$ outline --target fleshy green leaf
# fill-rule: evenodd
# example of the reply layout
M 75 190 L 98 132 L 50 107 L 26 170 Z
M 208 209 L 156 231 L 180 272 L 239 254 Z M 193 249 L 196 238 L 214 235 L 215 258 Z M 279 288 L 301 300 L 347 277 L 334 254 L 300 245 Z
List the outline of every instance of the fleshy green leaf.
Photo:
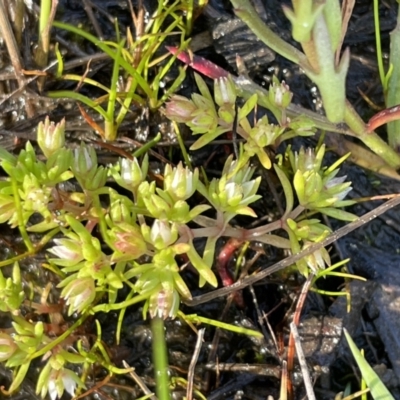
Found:
M 276 174 L 277 174 L 283 188 L 285 196 L 286 202 L 286 207 L 285 212 L 282 218 L 283 219 L 292 211 L 294 202 L 294 197 L 292 187 L 289 180 L 286 175 L 280 168 L 280 167 L 275 164 L 274 163 L 274 167 Z
M 394 400 L 394 398 L 383 383 L 379 377 L 365 359 L 347 331 L 348 330 L 344 329 L 344 333 L 347 341 L 349 345 L 351 351 L 360 369 L 362 376 L 370 390 L 372 397 L 376 400 Z
M 190 243 L 191 246 L 189 251 L 187 253 L 189 259 L 195 268 L 196 268 L 200 275 L 203 279 L 214 287 L 217 287 L 218 283 L 216 277 L 212 271 L 210 266 L 207 265 L 204 261 L 199 255 L 195 249 L 193 243 Z
M 240 109 L 238 115 L 238 121 L 240 121 L 245 118 L 246 118 L 248 114 L 252 111 L 257 103 L 258 98 L 257 94 L 253 94 Z
M 305 180 L 303 175 L 301 171 L 299 169 L 295 174 L 293 182 L 296 193 L 299 201 L 302 206 L 306 205 L 305 192 Z
M 335 208 L 330 207 L 326 208 L 318 209 L 318 211 L 333 218 L 340 220 L 347 221 L 351 222 L 357 220 L 359 217 L 354 214 Z
M 11 385 L 8 391 L 4 391 L 5 394 L 10 394 L 19 388 L 19 387 L 23 381 L 26 375 L 30 365 L 30 362 L 24 362 L 26 363 L 22 364 L 18 370 L 17 374 L 15 375 Z
M 202 95 L 213 103 L 214 103 L 214 101 L 207 86 L 207 85 L 203 79 L 199 74 L 195 73 L 195 80 L 199 90 Z
M 227 132 L 231 129 L 230 128 L 226 128 L 216 127 L 218 128 L 214 131 L 204 134 L 194 143 L 192 145 L 190 148 L 192 151 L 200 149 L 214 140 L 223 133 Z

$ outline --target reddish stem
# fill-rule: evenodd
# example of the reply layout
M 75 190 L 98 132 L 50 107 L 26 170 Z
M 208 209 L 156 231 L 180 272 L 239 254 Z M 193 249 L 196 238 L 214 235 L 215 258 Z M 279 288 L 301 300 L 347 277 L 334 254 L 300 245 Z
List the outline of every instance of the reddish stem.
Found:
M 288 382 L 287 386 L 288 392 L 288 399 L 294 399 L 293 386 L 291 376 L 293 372 L 294 366 L 295 347 L 293 334 L 290 333 L 288 346 L 287 359 Z M 301 313 L 303 309 L 307 296 L 313 280 L 314 275 L 310 274 L 307 279 L 303 286 L 299 297 L 297 302 L 296 309 L 293 316 L 293 322 L 297 327 L 300 322 Z
M 219 254 L 217 260 L 216 267 L 222 282 L 223 286 L 229 286 L 233 284 L 234 280 L 232 275 L 228 268 L 228 264 L 234 253 L 241 245 L 243 241 L 233 238 L 230 238 L 226 243 Z M 233 299 L 239 308 L 244 308 L 244 302 L 241 290 L 233 293 Z
M 227 71 L 208 60 L 204 58 L 185 51 L 177 52 L 180 50 L 176 47 L 170 46 L 165 46 L 173 55 L 177 55 L 177 59 L 178 59 L 195 70 L 199 72 L 212 79 L 217 79 L 222 77 L 226 77 L 230 74 Z
M 392 121 L 400 119 L 400 105 L 397 105 L 383 110 L 373 116 L 369 121 L 367 125 L 368 131 L 368 132 L 372 132 L 373 131 L 378 127 Z

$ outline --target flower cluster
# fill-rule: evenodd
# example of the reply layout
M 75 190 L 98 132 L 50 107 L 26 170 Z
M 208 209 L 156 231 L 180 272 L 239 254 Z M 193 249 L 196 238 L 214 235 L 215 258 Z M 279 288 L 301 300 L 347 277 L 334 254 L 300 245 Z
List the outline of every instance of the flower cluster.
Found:
M 290 104 L 292 96 L 288 86 L 284 82 L 280 83 L 275 77 L 269 92 L 269 102 L 276 110 L 276 116 L 281 124 L 276 125 L 269 122 L 266 115 L 257 120 L 253 127 L 248 120 L 249 114 L 255 111 L 258 100 L 257 93 L 251 96 L 242 107 L 237 107 L 237 116 L 235 112 L 235 108 L 237 93 L 235 85 L 231 76 L 221 78 L 214 80 L 214 91 L 215 103 L 203 79 L 196 75 L 196 81 L 201 94 L 193 94 L 191 99 L 176 95 L 172 96 L 164 111 L 166 116 L 173 121 L 186 124 L 194 134 L 203 135 L 191 146 L 191 150 L 196 150 L 211 142 L 223 133 L 237 129 L 237 133 L 245 140 L 243 156 L 247 160 L 256 155 L 264 168 L 270 169 L 272 164 L 266 148 L 270 146 L 277 146 L 282 141 L 297 136 L 309 136 L 315 133 L 314 123 L 306 117 L 302 116 L 291 120 L 286 117 L 286 109 Z M 237 118 L 238 124 L 234 126 L 235 115 Z
M 234 215 L 248 215 L 256 218 L 255 212 L 248 205 L 262 197 L 256 194 L 262 178 L 251 179 L 254 173 L 254 168 L 249 167 L 247 163 L 243 165 L 240 159 L 233 162 L 233 157 L 229 157 L 226 162 L 220 179 L 213 179 L 207 189 L 203 183 L 198 183 L 198 190 L 219 212 L 225 215 L 224 220 L 227 223 Z
M 236 92 L 234 84 L 231 78 L 220 78 L 215 81 L 214 89 L 216 102 L 219 107 L 216 109 L 214 101 L 206 84 L 202 78 L 196 74 L 195 79 L 201 94 L 194 93 L 190 99 L 177 95 L 172 96 L 170 101 L 166 104 L 165 111 L 165 115 L 170 119 L 177 122 L 186 124 L 194 134 L 202 134 L 201 138 L 196 141 L 191 147 L 192 150 L 199 149 L 222 134 L 231 130 L 235 115 L 235 110 Z
M 287 225 L 286 230 L 289 236 L 291 245 L 291 251 L 295 254 L 315 243 L 324 240 L 331 232 L 331 230 L 317 219 L 306 219 L 297 223 L 293 220 L 289 219 L 286 221 Z M 324 248 L 319 250 L 301 260 L 296 263 L 299 270 L 303 275 L 307 276 L 309 269 L 315 273 L 319 270 L 325 268 L 325 265 L 331 266 L 329 252 Z
M 9 153 L 4 149 L 0 149 L 1 166 L 5 170 L 9 177 L 6 181 L 1 182 L 0 189 L 0 222 L 8 222 L 12 227 L 16 227 L 21 222 L 21 216 L 25 225 L 33 214 L 38 213 L 42 215 L 44 223 L 30 229 L 37 231 L 46 230 L 57 225 L 54 221 L 51 221 L 51 205 L 55 200 L 52 195 L 52 189 L 60 183 L 72 178 L 73 174 L 69 169 L 72 158 L 70 150 L 64 148 L 60 148 L 53 151 L 45 163 L 37 159 L 35 151 L 32 145 L 28 142 L 25 149 L 16 157 Z M 17 208 L 19 202 L 22 207 L 20 216 Z M 22 201 L 17 201 L 20 197 Z
M 38 143 L 46 159 L 42 162 L 29 142 L 17 157 L 0 148 L 0 164 L 9 177 L 0 183 L 0 222 L 19 228 L 29 251 L 36 249 L 26 231 L 49 233 L 41 246 L 54 236 L 53 245 L 48 248 L 48 268 L 57 275 L 60 299 L 54 320 L 60 322 L 56 328 L 41 321 L 24 319 L 19 312 L 25 298 L 18 265 L 14 266 L 12 278 L 5 278 L 0 270 L 0 311 L 9 313 L 14 322 L 12 328 L 0 332 L 0 361 L 13 370 L 16 376 L 8 392 L 15 391 L 21 383 L 33 359 L 41 356 L 46 363 L 39 376 L 37 392 L 44 396 L 48 393 L 53 400 L 67 392 L 72 395 L 85 384 L 70 364 L 81 364 L 87 368 L 96 362 L 113 370 L 99 338 L 90 351 L 74 335 L 74 329 L 65 320 L 84 321 L 89 315 L 112 310 L 123 310 L 137 302 L 144 302 L 143 317 L 174 318 L 178 312 L 181 299 L 191 299 L 191 293 L 181 273 L 181 259 L 187 260 L 198 273 L 200 287 L 207 284 L 216 288 L 218 281 L 212 268 L 218 239 L 223 236 L 244 240 L 256 240 L 297 253 L 315 243 L 322 241 L 331 231 L 318 220 L 307 218 L 306 211 L 320 212 L 338 219 L 351 220 L 355 216 L 340 209 L 353 202 L 344 199 L 352 187 L 345 177 L 338 178 L 339 167 L 345 157 L 328 167 L 323 166 L 325 147 L 294 152 L 289 147 L 286 154 L 274 167 L 286 197 L 286 210 L 281 221 L 249 230 L 231 225 L 237 215 L 257 217 L 252 205 L 262 197 L 258 193 L 262 176 L 253 177 L 257 169 L 249 163 L 255 155 L 263 168 L 270 169 L 273 163 L 268 148 L 297 135 L 313 135 L 313 124 L 305 118 L 286 119 L 285 110 L 292 98 L 287 85 L 274 82 L 269 100 L 280 112 L 280 124 L 274 126 L 265 115 L 251 125 L 247 117 L 256 108 L 257 94 L 251 97 L 236 111 L 236 91 L 232 77 L 216 80 L 214 89 L 215 103 L 204 81 L 196 76 L 200 94 L 194 94 L 191 99 L 174 96 L 165 108 L 167 116 L 190 127 L 193 133 L 201 135 L 192 148 L 197 149 L 232 128 L 236 117 L 238 133 L 243 139 L 237 159 L 228 156 L 220 176 L 210 180 L 196 168 L 192 170 L 180 163 L 176 166 L 166 163 L 161 180 L 149 180 L 149 156 L 125 158 L 110 166 L 99 165 L 95 149 L 83 143 L 72 151 L 64 147 L 64 122 L 56 125 L 47 120 L 38 128 Z M 296 263 L 301 274 L 321 269 L 330 262 L 328 251 L 323 249 Z M 51 305 L 31 306 L 37 314 L 50 313 Z M 78 188 L 67 190 L 64 181 L 76 179 Z M 289 238 L 270 234 L 274 230 L 283 228 Z M 205 237 L 204 251 L 198 252 L 196 241 Z M 119 300 L 126 286 L 132 290 L 125 300 Z M 62 345 L 54 337 L 62 333 L 67 338 Z M 33 215 L 39 222 L 30 226 Z M 108 179 L 117 184 L 107 186 Z
M 339 171 L 338 167 L 349 155 L 344 156 L 328 168 L 323 167 L 322 164 L 325 152 L 325 145 L 323 145 L 315 152 L 312 148 L 307 149 L 301 148 L 298 153 L 290 152 L 290 161 L 292 169 L 295 173 L 293 183 L 300 205 L 309 210 L 317 211 L 341 220 L 353 220 L 358 217 L 337 208 L 354 204 L 354 201 L 344 199 L 351 190 L 351 182 L 345 182 L 347 176 L 337 177 Z
M 14 265 L 12 276 L 6 279 L 0 269 L 0 311 L 5 312 L 16 312 L 20 307 L 25 297 L 22 287 L 21 276 L 19 266 L 17 262 Z

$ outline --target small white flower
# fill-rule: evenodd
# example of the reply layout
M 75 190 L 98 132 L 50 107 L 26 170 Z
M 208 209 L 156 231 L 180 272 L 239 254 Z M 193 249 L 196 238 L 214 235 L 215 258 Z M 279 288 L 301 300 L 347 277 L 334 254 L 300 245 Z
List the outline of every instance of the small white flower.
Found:
M 325 188 L 328 189 L 333 187 L 342 183 L 346 180 L 347 176 L 346 175 L 344 176 L 335 178 L 328 180 L 325 184 Z
M 159 220 L 155 220 L 152 226 L 150 236 L 151 242 L 158 248 L 163 248 L 167 247 L 175 242 L 177 238 L 177 233 L 172 231 L 170 224 L 168 222 Z
M 37 137 L 39 146 L 48 159 L 51 155 L 64 146 L 65 138 L 65 118 L 59 123 L 50 122 L 49 117 L 46 117 L 45 121 L 39 123 Z
M 57 398 L 61 398 L 65 390 L 74 398 L 76 388 L 78 384 L 81 385 L 81 381 L 75 372 L 65 368 L 60 370 L 52 370 L 49 377 L 48 386 L 48 392 L 52 400 L 56 400 Z
M 81 144 L 80 147 L 74 149 L 73 171 L 81 175 L 86 175 L 91 172 L 92 168 L 97 166 L 97 156 L 94 148 Z
M 124 183 L 128 184 L 128 185 L 132 183 L 132 161 L 126 158 L 125 158 L 120 161 L 121 173 L 121 177 L 124 182 Z
M 238 185 L 234 182 L 228 182 L 225 187 L 225 192 L 229 203 L 230 198 L 231 199 L 232 199 L 237 196 L 241 195 L 240 189 Z
M 136 187 L 140 185 L 140 183 L 144 181 L 145 177 L 136 157 L 132 160 L 125 158 L 120 161 L 121 177 L 123 181 L 127 186 Z
M 186 168 L 182 166 L 184 165 L 180 162 L 177 167 L 173 168 L 173 170 L 169 164 L 166 165 L 164 175 L 164 188 L 170 195 L 175 201 L 181 200 L 185 200 L 191 197 L 196 189 L 198 180 L 198 168 L 193 172 Z
M 191 115 L 197 108 L 192 101 L 182 96 L 177 95 L 173 95 L 170 101 L 166 103 L 166 107 L 164 112 L 168 119 L 175 121 L 179 123 L 185 123 L 191 121 Z
M 70 306 L 69 307 L 68 314 L 71 315 L 74 311 L 81 312 L 87 307 L 94 301 L 96 295 L 95 288 L 95 284 L 93 279 L 89 277 L 86 278 L 78 278 L 70 282 L 62 291 L 61 296 L 66 300 L 66 304 Z
M 54 239 L 54 241 L 57 245 L 48 250 L 50 252 L 55 255 L 61 259 L 74 261 L 79 262 L 83 260 L 83 256 L 81 251 L 79 247 L 80 245 L 75 241 L 68 239 Z
M 76 388 L 80 380 L 79 379 L 76 374 L 72 371 L 67 369 L 64 369 L 62 373 L 62 379 L 64 386 L 65 390 L 73 397 L 74 397 Z
M 177 291 L 172 289 L 164 289 L 155 293 L 150 297 L 149 302 L 149 309 L 150 315 L 153 319 L 156 316 L 163 319 L 171 318 L 175 318 L 176 315 L 179 308 L 180 301 L 180 297 Z
M 58 396 L 58 393 L 55 380 L 51 375 L 48 384 L 48 390 L 50 397 L 52 400 L 56 400 Z M 52 375 L 55 375 L 57 372 L 58 371 L 53 371 Z M 62 393 L 61 394 L 62 396 Z
M 88 150 L 85 146 L 81 149 L 78 148 L 74 149 L 74 157 L 76 162 L 78 161 L 79 157 L 84 157 L 85 163 L 87 170 L 90 170 L 93 165 L 93 163 Z
M 346 174 L 345 176 L 334 178 L 329 180 L 325 182 L 324 187 L 324 188 L 328 193 L 332 193 L 332 197 L 333 195 L 335 197 L 337 201 L 342 201 L 352 189 L 349 182 L 345 185 L 340 188 L 340 186 L 344 183 L 347 177 Z M 340 189 L 342 190 L 339 192 Z
M 231 77 L 222 77 L 216 80 L 215 79 L 214 90 L 214 94 L 216 103 L 220 106 L 227 104 L 235 104 L 236 98 L 236 90 L 235 85 Z

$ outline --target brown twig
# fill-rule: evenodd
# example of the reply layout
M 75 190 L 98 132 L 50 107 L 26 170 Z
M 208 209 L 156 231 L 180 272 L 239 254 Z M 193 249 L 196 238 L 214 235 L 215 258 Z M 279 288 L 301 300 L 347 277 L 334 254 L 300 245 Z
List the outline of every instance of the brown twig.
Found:
M 26 83 L 25 78 L 22 71 L 23 70 L 21 60 L 20 54 L 18 50 L 18 46 L 10 23 L 8 18 L 6 9 L 4 5 L 4 0 L 0 0 L 0 31 L 3 38 L 6 44 L 10 59 L 14 69 L 16 78 L 20 89 L 26 87 Z M 26 113 L 28 118 L 32 118 L 35 114 L 33 106 L 28 100 L 25 104 Z
M 299 362 L 301 369 L 304 382 L 307 394 L 307 398 L 310 400 L 316 400 L 315 394 L 313 388 L 309 371 L 306 362 L 305 356 L 302 348 L 299 334 L 296 325 L 293 321 L 290 325 L 291 335 L 294 339 L 294 341 Z
M 310 274 L 307 279 L 302 288 L 302 290 L 298 299 L 291 326 L 294 325 L 297 332 L 297 326 L 299 325 L 301 313 L 304 306 L 305 301 L 314 277 L 314 274 Z M 288 376 L 288 388 L 289 398 L 293 398 L 293 388 L 291 380 L 293 370 L 294 366 L 295 344 L 296 337 L 293 334 L 293 330 L 291 329 L 288 346 L 287 364 Z M 296 348 L 297 351 L 297 345 Z
M 205 331 L 205 328 L 203 328 L 198 331 L 197 335 L 197 339 L 195 347 L 189 367 L 188 373 L 187 376 L 187 391 L 186 396 L 187 400 L 192 400 L 193 396 L 193 384 L 195 372 L 195 369 L 202 345 L 204 335 Z
M 339 63 L 341 50 L 342 46 L 348 27 L 349 22 L 352 15 L 353 9 L 355 4 L 355 0 L 344 0 L 342 4 L 342 23 L 341 36 L 340 41 L 335 54 L 335 62 L 337 66 Z
M 144 394 L 149 396 L 149 399 L 153 400 L 157 400 L 157 398 L 153 393 L 146 385 L 143 381 L 135 372 L 133 367 L 129 373 L 129 374 L 134 381 L 136 382 L 143 392 Z M 131 368 L 129 365 L 126 361 L 122 361 L 124 368 Z
M 39 44 L 34 58 L 36 63 L 38 67 L 43 68 L 48 64 L 48 57 L 50 41 L 50 33 L 55 16 L 58 4 L 58 0 L 53 0 L 51 3 L 51 8 L 46 25 L 40 33 L 39 36 Z M 42 92 L 44 87 L 46 78 L 41 76 L 38 80 L 38 89 L 40 93 Z
M 351 232 L 369 222 L 394 207 L 400 204 L 400 194 L 395 197 L 362 216 L 357 220 L 346 225 L 331 234 L 321 242 L 316 243 L 299 253 L 293 255 L 282 260 L 268 268 L 258 273 L 243 279 L 227 287 L 219 289 L 203 295 L 196 297 L 191 300 L 186 300 L 185 303 L 190 306 L 199 305 L 219 297 L 228 295 L 233 292 L 244 288 L 257 282 L 274 273 L 284 269 L 289 266 L 294 264 L 298 261 L 322 248 L 327 246 L 345 236 Z
M 104 40 L 104 35 L 101 29 L 101 27 L 99 23 L 96 18 L 92 9 L 95 6 L 91 1 L 87 0 L 83 0 L 83 3 L 84 9 L 89 19 L 90 20 L 95 31 L 97 36 L 100 40 Z
M 286 399 L 287 397 L 287 382 L 288 378 L 287 367 L 287 363 L 284 359 L 284 361 L 282 361 L 282 369 L 280 379 L 281 384 L 280 387 L 280 399 Z

